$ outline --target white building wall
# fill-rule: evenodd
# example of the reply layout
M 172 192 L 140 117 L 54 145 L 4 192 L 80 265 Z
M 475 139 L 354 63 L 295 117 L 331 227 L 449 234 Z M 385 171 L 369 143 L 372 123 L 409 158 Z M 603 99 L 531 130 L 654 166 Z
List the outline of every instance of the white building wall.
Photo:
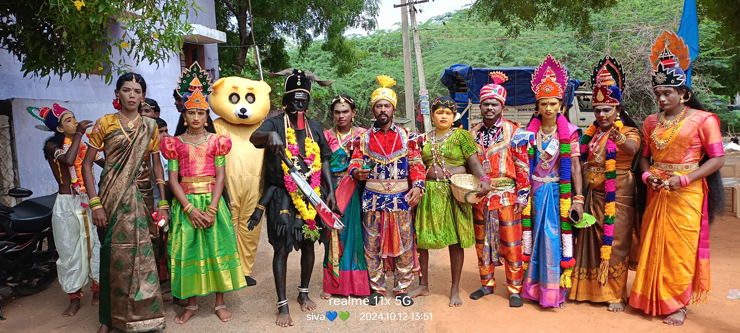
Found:
M 89 79 L 81 78 L 71 80 L 68 74 L 60 80 L 58 76 L 51 79 L 28 76 L 24 78 L 21 69 L 22 63 L 16 58 L 5 50 L 0 50 L 0 100 L 11 100 L 20 186 L 34 191 L 33 197 L 47 195 L 57 191 L 57 186 L 51 170 L 42 153 L 43 142 L 53 133 L 39 131 L 34 125 L 42 124 L 25 110 L 29 107 L 51 107 L 54 102 L 73 111 L 78 120 L 95 120 L 106 114 L 116 112 L 112 105 L 117 75 L 109 86 L 100 76 L 91 75 Z M 173 93 L 181 73 L 180 62 L 180 54 L 172 54 L 169 60 L 161 66 L 141 62 L 138 66 L 132 61 L 128 62 L 132 71 L 141 74 L 147 82 L 147 97 L 156 100 L 161 108 L 161 117 L 167 122 L 171 134 L 173 134 L 179 115 L 174 105 Z M 216 29 L 214 5 L 214 0 L 196 0 L 197 4 L 206 10 L 197 16 L 189 17 L 187 21 Z M 204 46 L 205 67 L 212 73 L 218 73 L 218 45 L 212 44 Z M 96 176 L 100 175 L 100 169 L 96 167 Z M 111 33 L 120 34 L 120 31 L 112 30 Z M 118 61 L 119 57 L 114 57 L 114 62 Z M 117 53 L 116 47 L 112 52 Z

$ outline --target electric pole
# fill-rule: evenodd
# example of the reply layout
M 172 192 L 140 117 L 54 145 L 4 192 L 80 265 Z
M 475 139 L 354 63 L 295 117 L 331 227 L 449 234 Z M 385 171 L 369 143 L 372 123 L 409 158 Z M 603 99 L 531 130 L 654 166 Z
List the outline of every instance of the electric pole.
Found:
M 411 26 L 413 33 L 414 46 L 416 58 L 417 71 L 419 80 L 420 106 L 421 113 L 423 117 L 424 127 L 424 131 L 427 132 L 432 129 L 430 115 L 430 106 L 428 92 L 426 86 L 424 70 L 418 30 L 416 21 L 414 4 L 424 2 L 426 1 L 418 1 L 411 4 L 411 8 L 410 12 L 411 18 Z
M 427 88 L 426 87 L 424 71 L 416 20 L 413 5 L 423 3 L 429 2 L 429 0 L 413 1 L 408 2 L 405 0 L 401 0 L 401 5 L 394 5 L 395 8 L 402 7 L 402 23 L 403 43 L 406 101 L 407 107 L 406 114 L 413 124 L 410 128 L 415 129 L 416 121 L 416 116 L 414 109 L 413 73 L 409 39 L 408 12 L 410 5 L 411 25 L 413 32 L 413 36 L 418 76 L 419 77 L 420 111 L 424 119 L 424 132 L 432 130 L 429 110 L 430 106 Z
M 401 6 L 395 5 L 393 7 L 402 7 L 402 35 L 404 64 L 404 75 L 405 89 L 404 94 L 405 96 L 406 118 L 412 120 L 405 125 L 414 133 L 416 130 L 414 112 L 414 100 L 413 77 L 412 63 L 410 46 L 408 16 L 408 8 L 405 0 L 401 0 Z

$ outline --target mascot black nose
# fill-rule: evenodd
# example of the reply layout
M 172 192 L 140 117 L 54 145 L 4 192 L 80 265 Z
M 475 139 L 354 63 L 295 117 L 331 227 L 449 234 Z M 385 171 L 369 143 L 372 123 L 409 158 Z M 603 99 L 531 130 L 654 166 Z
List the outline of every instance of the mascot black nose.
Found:
M 245 114 L 247 113 L 247 109 L 245 108 L 241 108 L 240 111 L 240 113 Z

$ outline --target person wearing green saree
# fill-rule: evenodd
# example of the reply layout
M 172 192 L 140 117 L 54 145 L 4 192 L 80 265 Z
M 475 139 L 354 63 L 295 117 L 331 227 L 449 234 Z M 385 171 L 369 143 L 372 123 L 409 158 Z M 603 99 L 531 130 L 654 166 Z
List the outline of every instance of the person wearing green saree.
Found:
M 445 96 L 436 99 L 432 106 L 432 118 L 435 128 L 418 138 L 422 159 L 426 168 L 426 194 L 422 196 L 416 209 L 415 230 L 420 257 L 421 274 L 419 287 L 410 294 L 411 298 L 429 295 L 428 281 L 429 249 L 441 249 L 447 247 L 450 255 L 451 274 L 450 307 L 458 307 L 463 304 L 459 296 L 459 285 L 464 259 L 464 248 L 472 247 L 476 242 L 474 232 L 472 206 L 468 203 L 461 203 L 453 197 L 450 179 L 452 175 L 467 173 L 466 166 L 471 170 L 476 179 L 480 179 L 477 196 L 482 198 L 491 190 L 491 180 L 487 175 L 478 157 L 476 142 L 467 130 L 451 127 L 457 114 L 456 102 L 450 97 Z
M 115 92 L 117 99 L 112 103 L 120 112 L 106 115 L 97 121 L 90 135 L 89 150 L 83 162 L 83 178 L 89 195 L 94 224 L 103 231 L 104 236 L 100 253 L 100 301 L 99 318 L 101 325 L 98 332 L 105 333 L 115 328 L 128 332 L 144 332 L 164 329 L 165 321 L 153 241 L 157 239 L 158 229 L 151 218 L 154 210 L 152 167 L 160 192 L 164 192 L 164 173 L 161 163 L 151 163 L 160 160 L 158 128 L 154 119 L 142 117 L 138 114 L 138 108 L 146 94 L 146 81 L 137 73 L 127 73 L 118 78 Z M 95 185 L 95 180 L 92 173 L 92 165 L 97 152 L 102 150 L 107 161 L 100 176 L 99 192 Z M 169 219 L 168 205 L 160 201 L 158 213 L 167 223 Z

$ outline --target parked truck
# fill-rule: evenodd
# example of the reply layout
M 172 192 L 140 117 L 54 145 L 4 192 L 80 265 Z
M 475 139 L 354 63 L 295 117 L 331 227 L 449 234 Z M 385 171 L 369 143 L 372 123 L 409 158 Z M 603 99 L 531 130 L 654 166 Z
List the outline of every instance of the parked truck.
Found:
M 478 99 L 481 89 L 485 84 L 492 83 L 489 73 L 493 71 L 501 71 L 510 78 L 502 84 L 507 91 L 507 97 L 504 112 L 504 117 L 511 121 L 525 125 L 529 123 L 531 117 L 535 110 L 535 96 L 531 86 L 531 79 L 536 67 L 479 68 L 474 68 L 468 65 L 456 64 L 445 70 L 440 80 L 448 88 L 451 97 L 455 99 L 458 104 L 458 109 L 462 114 L 461 122 L 466 129 L 482 121 Z M 587 127 L 595 120 L 591 103 L 591 90 L 579 89 L 583 83 L 579 80 L 571 78 L 566 89 L 566 97 L 564 102 L 567 103 L 566 115 L 571 123 L 583 128 Z

